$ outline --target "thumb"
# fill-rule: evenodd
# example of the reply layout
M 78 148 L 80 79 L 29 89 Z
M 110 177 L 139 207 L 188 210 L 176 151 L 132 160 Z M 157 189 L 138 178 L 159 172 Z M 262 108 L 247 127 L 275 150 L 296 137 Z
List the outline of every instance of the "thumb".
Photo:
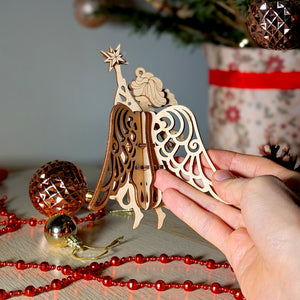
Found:
M 246 184 L 248 183 L 249 179 L 238 177 L 231 173 L 231 172 L 224 170 L 218 170 L 213 174 L 212 179 L 213 186 L 216 192 L 221 199 L 226 202 L 236 206 L 240 206 L 240 201 Z

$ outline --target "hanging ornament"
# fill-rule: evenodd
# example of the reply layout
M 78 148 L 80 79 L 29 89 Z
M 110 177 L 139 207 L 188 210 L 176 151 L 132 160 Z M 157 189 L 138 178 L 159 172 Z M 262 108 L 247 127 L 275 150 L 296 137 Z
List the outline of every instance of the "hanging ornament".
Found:
M 108 253 L 109 248 L 121 243 L 122 237 L 120 237 L 108 245 L 104 247 L 98 248 L 91 247 L 83 244 L 80 238 L 76 235 L 77 231 L 76 223 L 72 217 L 62 214 L 51 216 L 45 225 L 44 230 L 44 234 L 47 241 L 51 244 L 57 247 L 69 247 L 73 248 L 72 254 L 74 258 L 79 259 L 97 259 Z M 89 249 L 96 250 L 100 250 L 103 252 L 95 257 L 86 257 L 78 256 L 77 251 L 86 250 Z
M 249 31 L 252 37 L 257 44 L 262 47 L 278 50 L 292 49 L 300 45 L 300 5 L 299 1 L 283 0 L 284 1 L 253 0 L 250 5 L 248 12 L 247 21 Z
M 106 17 L 100 14 L 99 10 L 100 10 L 101 5 L 102 5 L 107 1 L 103 0 L 75 0 L 74 5 L 74 10 L 75 18 L 78 22 L 80 24 L 84 26 L 84 27 L 93 28 L 99 27 L 101 25 L 106 21 Z
M 54 160 L 42 165 L 34 174 L 31 179 L 29 186 L 29 196 L 35 208 L 41 213 L 49 217 L 50 216 L 60 213 L 71 215 L 80 209 L 85 202 L 88 189 L 86 180 L 81 170 L 71 163 L 66 161 Z

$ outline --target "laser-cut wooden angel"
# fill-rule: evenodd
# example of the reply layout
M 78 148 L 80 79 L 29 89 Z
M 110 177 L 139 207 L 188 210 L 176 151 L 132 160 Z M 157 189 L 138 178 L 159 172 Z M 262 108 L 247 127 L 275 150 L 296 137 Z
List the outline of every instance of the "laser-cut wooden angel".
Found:
M 105 62 L 109 63 L 109 71 L 114 69 L 116 74 L 117 88 L 113 107 L 110 114 L 108 139 L 105 156 L 101 172 L 92 198 L 87 208 L 93 210 L 104 208 L 109 199 L 117 200 L 123 209 L 133 209 L 135 216 L 133 228 L 138 226 L 143 216 L 142 210 L 155 209 L 158 219 L 157 227 L 161 228 L 166 214 L 162 210 L 162 193 L 154 187 L 155 173 L 157 169 L 164 168 L 169 170 L 177 176 L 203 192 L 209 192 L 213 197 L 218 198 L 213 189 L 211 181 L 205 176 L 201 166 L 200 155 L 204 155 L 213 171 L 215 168 L 208 156 L 202 142 L 195 117 L 187 107 L 178 105 L 174 96 L 168 89 L 164 89 L 161 80 L 142 68 L 138 68 L 135 72 L 136 78 L 128 86 L 121 72 L 121 64 L 127 64 L 120 52 L 120 44 L 115 50 L 110 47 L 108 51 L 101 51 L 105 58 Z M 175 156 L 181 152 L 185 153 L 183 160 L 178 161 Z M 195 164 L 199 170 L 195 173 Z

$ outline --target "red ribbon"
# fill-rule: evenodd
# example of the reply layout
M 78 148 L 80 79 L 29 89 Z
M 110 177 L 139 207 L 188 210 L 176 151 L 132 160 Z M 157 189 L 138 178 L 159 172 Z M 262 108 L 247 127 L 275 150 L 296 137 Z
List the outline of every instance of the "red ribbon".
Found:
M 274 89 L 281 90 L 296 89 L 300 89 L 300 72 L 281 72 L 259 73 L 250 72 L 228 71 L 209 69 L 209 84 L 218 86 L 222 87 L 226 87 L 248 89 Z

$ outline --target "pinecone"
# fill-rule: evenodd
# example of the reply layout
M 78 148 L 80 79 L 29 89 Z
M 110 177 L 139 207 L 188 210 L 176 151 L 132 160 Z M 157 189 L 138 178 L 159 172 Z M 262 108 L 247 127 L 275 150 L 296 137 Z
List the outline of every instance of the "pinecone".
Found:
M 289 0 L 276 1 L 274 0 L 255 0 L 251 2 L 248 12 L 247 23 L 249 31 L 252 37 L 257 44 L 265 48 L 269 48 L 278 50 L 291 49 L 300 45 L 300 1 L 298 0 L 293 1 Z
M 296 168 L 297 160 L 297 156 L 295 155 L 290 154 L 290 147 L 286 144 L 282 145 L 282 146 L 276 143 L 273 143 L 269 142 L 259 147 L 260 151 L 263 157 L 270 159 L 275 162 L 288 169 L 300 172 L 300 166 L 299 164 Z M 281 150 L 281 154 L 280 152 L 279 150 Z

